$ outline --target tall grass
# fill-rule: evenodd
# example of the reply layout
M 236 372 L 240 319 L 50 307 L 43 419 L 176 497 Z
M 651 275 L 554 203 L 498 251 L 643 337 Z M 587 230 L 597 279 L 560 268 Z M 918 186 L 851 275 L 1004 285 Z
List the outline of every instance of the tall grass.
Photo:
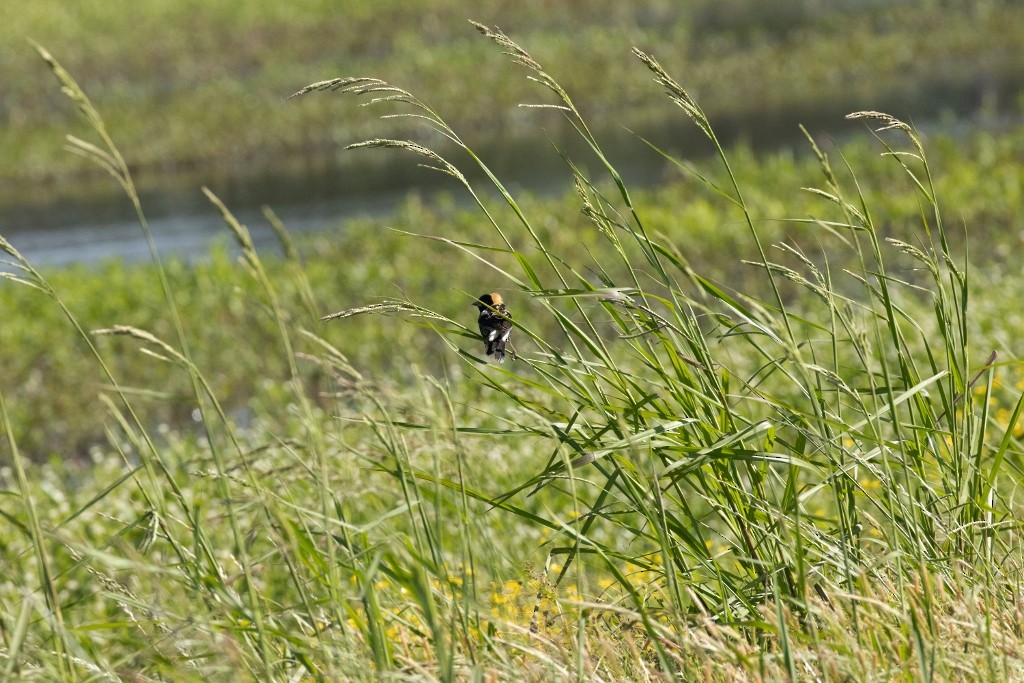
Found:
M 1007 677 L 1020 671 L 1016 589 L 1020 581 L 1014 495 L 1020 473 L 1015 427 L 1024 398 L 1005 422 L 990 413 L 998 358 L 971 345 L 967 259 L 951 250 L 924 147 L 915 129 L 884 113 L 855 114 L 873 125 L 883 153 L 902 169 L 920 207 L 920 231 L 913 242 L 889 240 L 853 168 L 839 167 L 809 138 L 822 170 L 821 216 L 790 220 L 785 241 L 769 244 L 713 126 L 691 95 L 646 52 L 634 54 L 716 154 L 718 167 L 703 172 L 677 162 L 722 205 L 723 224 L 743 226 L 753 247 L 760 285 L 747 292 L 713 280 L 686 259 L 687 249 L 655 233 L 569 94 L 527 52 L 497 29 L 476 27 L 546 89 L 549 100 L 535 106 L 564 117 L 588 146 L 599 173 L 589 175 L 582 160 L 566 159 L 584 217 L 607 244 L 584 261 L 555 252 L 514 195 L 435 110 L 410 92 L 374 78 L 344 78 L 316 83 L 298 92 L 341 91 L 394 107 L 454 144 L 464 156 L 449 160 L 417 141 L 377 138 L 352 146 L 402 148 L 451 178 L 474 199 L 494 238 L 488 244 L 451 234 L 415 235 L 489 267 L 493 280 L 454 285 L 467 310 L 480 291 L 500 288 L 512 307 L 517 359 L 499 367 L 484 361 L 476 331 L 411 296 L 326 314 L 278 220 L 267 214 L 284 242 L 296 304 L 288 305 L 243 226 L 211 191 L 205 192 L 239 244 L 243 269 L 259 286 L 254 308 L 273 321 L 287 370 L 279 398 L 282 410 L 241 429 L 219 402 L 206 370 L 197 366 L 159 255 L 153 251 L 175 340 L 123 324 L 88 333 L 49 283 L 5 240 L 0 245 L 19 270 L 5 277 L 36 288 L 62 309 L 107 375 L 105 406 L 113 458 L 100 456 L 77 492 L 20 457 L 2 398 L 0 408 L 17 476 L 5 506 L 8 580 L 2 617 L 7 675 L 44 679 L 496 680 L 833 679 Z M 430 331 L 463 363 L 466 377 L 419 377 L 402 392 L 369 384 L 321 330 L 376 313 L 404 317 Z M 120 335 L 189 376 L 199 428 L 195 435 L 153 433 L 92 337 Z M 40 51 L 101 142 L 71 141 L 72 148 L 111 171 L 137 209 L 141 228 L 149 231 L 127 166 L 84 92 L 48 53 Z M 331 378 L 328 412 L 315 403 L 313 372 Z M 475 187 L 461 163 L 482 171 L 490 187 Z M 515 569 L 540 544 L 543 566 Z
M 521 300 L 532 299 L 563 333 L 558 341 L 542 338 L 517 317 L 517 336 L 533 348 L 514 369 L 480 369 L 480 378 L 518 408 L 510 433 L 531 432 L 549 445 L 550 461 L 535 477 L 494 500 L 530 525 L 537 519 L 509 503 L 519 493 L 545 487 L 566 497 L 575 519 L 543 518 L 542 524 L 562 530 L 552 552 L 564 558 L 556 587 L 579 561 L 612 574 L 633 605 L 663 668 L 673 668 L 662 642 L 689 628 L 695 615 L 717 624 L 741 625 L 754 641 L 767 637 L 791 676 L 795 676 L 787 614 L 820 619 L 822 610 L 848 615 L 855 626 L 869 586 L 888 585 L 899 604 L 915 603 L 913 637 L 919 649 L 937 636 L 932 580 L 973 587 L 1007 579 L 998 564 L 1014 550 L 1011 497 L 1017 480 L 1004 470 L 1020 400 L 1008 425 L 994 425 L 987 411 L 996 355 L 972 349 L 967 331 L 969 278 L 963 258 L 951 252 L 925 151 L 915 130 L 896 118 L 872 111 L 850 115 L 874 124 L 883 152 L 902 168 L 922 210 L 917 244 L 885 239 L 852 169 L 837 170 L 810 138 L 821 165 L 823 187 L 806 189 L 822 198 L 827 217 L 793 221 L 815 232 L 825 256 L 815 263 L 796 242 L 777 244 L 779 255 L 770 258 L 725 151 L 699 104 L 650 55 L 634 52 L 719 155 L 719 179 L 693 171 L 693 176 L 740 215 L 756 248 L 766 288 L 762 293 L 737 292 L 705 278 L 685 261 L 685 249 L 652 238 L 622 181 L 567 93 L 523 49 L 495 29 L 477 26 L 557 98 L 553 104 L 530 105 L 560 110 L 594 152 L 612 193 L 568 159 L 583 211 L 610 246 L 587 264 L 567 263 L 548 249 L 505 187 L 435 112 L 406 91 L 372 79 L 342 79 L 314 84 L 301 92 L 333 90 L 371 96 L 370 104 L 398 101 L 459 147 L 480 167 L 512 210 L 513 223 L 503 223 L 478 199 L 499 246 L 460 243 L 456 237 L 435 237 L 488 262 Z M 429 159 L 428 165 L 456 178 L 477 199 L 480 193 L 451 162 L 410 141 L 378 139 L 352 146 L 402 147 Z M 908 254 L 923 273 L 911 281 L 889 272 L 893 252 Z M 625 561 L 642 567 L 642 582 L 620 572 Z M 923 674 L 930 675 L 929 653 L 918 650 Z M 792 302 L 783 295 L 785 281 L 797 287 Z M 853 264 L 834 274 L 829 259 Z M 463 332 L 438 325 L 444 337 Z M 919 605 L 910 595 L 924 583 Z

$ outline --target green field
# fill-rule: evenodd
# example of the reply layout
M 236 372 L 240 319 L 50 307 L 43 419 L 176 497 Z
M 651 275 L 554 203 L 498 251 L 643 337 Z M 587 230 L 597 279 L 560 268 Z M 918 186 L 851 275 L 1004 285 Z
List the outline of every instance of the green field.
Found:
M 284 99 L 311 81 L 349 75 L 374 76 L 413 88 L 468 138 L 479 142 L 535 135 L 536 117 L 516 105 L 544 98 L 476 34 L 467 19 L 499 26 L 522 44 L 578 99 L 592 126 L 645 128 L 672 119 L 629 51 L 634 44 L 655 55 L 692 90 L 719 124 L 748 132 L 771 122 L 790 131 L 795 120 L 810 125 L 833 120 L 854 109 L 879 109 L 916 120 L 952 114 L 1020 112 L 1024 77 L 1024 6 L 1014 0 L 885 2 L 761 0 L 619 1 L 499 3 L 484 7 L 470 0 L 393 2 L 301 0 L 284 4 L 253 1 L 159 2 L 34 0 L 23 4 L 0 25 L 5 93 L 0 101 L 0 179 L 27 192 L 58 189 L 92 167 L 61 149 L 62 135 L 84 131 L 73 107 L 46 85 L 49 77 L 25 42 L 28 38 L 48 47 L 90 92 L 143 183 L 157 183 L 153 176 L 257 172 L 296 158 L 334 155 L 347 143 L 380 132 L 362 110 L 321 99 Z M 558 133 L 557 119 L 544 122 L 548 136 Z
M 672 159 L 676 174 L 654 189 L 626 186 L 588 126 L 602 94 L 549 75 L 550 58 L 490 30 L 475 43 L 497 78 L 529 87 L 527 101 L 555 102 L 589 151 L 565 165 L 576 191 L 560 197 L 518 196 L 486 172 L 460 134 L 467 108 L 504 109 L 502 100 L 428 109 L 405 90 L 304 94 L 296 101 L 336 122 L 358 116 L 360 132 L 448 175 L 453 195 L 429 202 L 413 196 L 394 215 L 295 241 L 278 225 L 283 256 L 263 256 L 216 196 L 208 197 L 234 244 L 193 265 L 153 254 L 153 262 L 38 271 L 5 239 L 0 244 L 10 266 L 0 292 L 0 414 L 5 434 L 0 473 L 0 666 L 9 680 L 333 681 L 1016 680 L 1023 676 L 1019 486 L 1024 482 L 1024 371 L 1016 356 L 1024 319 L 1016 304 L 1024 206 L 1024 131 L 987 127 L 951 136 L 921 132 L 900 120 L 872 112 L 851 141 L 809 139 L 801 152 L 758 154 L 745 145 L 723 146 L 684 69 L 662 66 L 642 53 L 609 58 L 659 117 L 674 116 L 708 151 L 697 160 Z M 133 150 L 138 138 L 52 59 L 36 90 L 60 112 L 77 112 L 72 145 L 137 201 L 133 160 L 174 151 Z M 484 360 L 471 303 L 484 289 L 502 292 L 514 313 L 516 359 L 499 366 Z M 412 142 L 391 139 L 424 122 L 450 137 L 457 165 Z M 730 26 L 735 40 L 768 40 L 770 25 L 742 32 L 706 4 L 687 21 Z M 292 14 L 230 12 L 211 2 L 238 25 L 297 26 Z M 955 3 L 919 4 L 919 21 L 964 11 Z M 855 16 L 900 14 L 880 3 L 848 4 Z M 422 117 L 380 121 L 372 115 L 397 112 Z M 421 68 L 443 81 L 447 62 Z M 825 20 L 807 9 L 789 24 Z M 147 234 L 146 205 L 139 205 L 139 230 Z M 144 130 L 148 103 L 134 119 Z

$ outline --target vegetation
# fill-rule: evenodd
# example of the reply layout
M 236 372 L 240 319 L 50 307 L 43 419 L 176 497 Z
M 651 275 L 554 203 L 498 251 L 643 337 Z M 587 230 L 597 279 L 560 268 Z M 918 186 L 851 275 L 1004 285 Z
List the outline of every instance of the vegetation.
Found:
M 312 78 L 385 74 L 390 81 L 417 85 L 465 136 L 480 142 L 533 135 L 533 117 L 516 106 L 534 97 L 526 80 L 510 78 L 500 58 L 470 34 L 465 18 L 502 26 L 526 44 L 570 92 L 588 95 L 584 106 L 592 125 L 654 129 L 671 120 L 624 47 L 635 44 L 661 57 L 670 72 L 682 74 L 720 126 L 750 131 L 771 122 L 789 134 L 793 119 L 809 124 L 835 120 L 854 108 L 880 108 L 908 118 L 987 110 L 1019 111 L 1024 70 L 1024 7 L 1011 0 L 882 2 L 762 0 L 700 0 L 696 2 L 594 0 L 553 5 L 535 0 L 482 7 L 471 0 L 393 2 L 300 0 L 285 4 L 231 1 L 134 3 L 127 0 L 67 2 L 41 0 L 25 4 L 0 26 L 6 92 L 0 103 L 0 180 L 20 183 L 22 194 L 38 192 L 42 179 L 57 179 L 56 189 L 68 189 L 67 177 L 89 168 L 53 144 L 66 132 L 83 133 L 73 111 L 52 89 L 39 87 L 46 75 L 23 46 L 26 38 L 60 49 L 63 62 L 88 88 L 146 183 L 157 183 L 168 173 L 195 173 L 207 179 L 217 172 L 275 168 L 299 156 L 331 155 L 354 138 L 374 134 L 368 119 L 356 108 L 340 108 L 318 98 L 284 99 Z
M 33 297 L 50 311 L 24 328 L 36 335 L 35 382 L 65 382 L 37 395 L 98 396 L 87 414 L 109 437 L 100 445 L 83 423 L 63 422 L 92 446 L 88 462 L 71 449 L 36 464 L 21 449 L 32 412 L 5 378 L 0 396 L 10 466 L 4 472 L 0 617 L 4 674 L 25 679 L 318 680 L 665 680 L 1009 679 L 1021 676 L 1019 487 L 1024 376 L 1011 348 L 1022 319 L 1004 301 L 1021 276 L 971 267 L 961 222 L 999 235 L 1020 216 L 1019 141 L 974 137 L 969 157 L 940 141 L 934 151 L 910 125 L 882 113 L 859 114 L 878 135 L 839 151 L 809 138 L 809 155 L 757 161 L 742 149 L 726 151 L 701 106 L 651 55 L 634 53 L 716 156 L 706 167 L 679 162 L 685 181 L 647 194 L 630 192 L 562 86 L 504 34 L 481 25 L 480 31 L 539 82 L 590 149 L 593 175 L 569 160 L 577 194 L 554 202 L 515 198 L 494 176 L 489 191 L 465 181 L 467 171 L 415 142 L 377 137 L 365 146 L 401 148 L 439 170 L 479 202 L 474 217 L 453 204 L 427 207 L 412 200 L 393 223 L 409 230 L 370 240 L 365 225 L 336 253 L 319 241 L 296 247 L 281 230 L 284 259 L 264 260 L 226 206 L 208 193 L 239 247 L 240 268 L 222 252 L 195 270 L 154 257 L 152 268 L 40 273 L 5 239 L 0 245 L 12 262 L 3 297 Z M 46 51 L 43 57 L 92 130 L 69 144 L 118 180 L 149 233 L 132 175 L 92 103 Z M 499 367 L 483 363 L 469 303 L 493 283 L 513 306 L 518 359 Z M 377 81 L 341 79 L 308 90 L 341 90 L 426 120 L 483 170 L 486 166 L 440 115 L 407 91 Z M 1013 253 L 1019 236 L 1005 236 L 985 254 L 990 265 Z M 45 364 L 61 354 L 76 355 L 49 380 Z M 707 265 L 716 250 L 749 264 Z M 405 284 L 383 301 L 380 282 Z M 86 357 L 94 375 L 72 374 Z
M 296 240 L 298 262 L 271 257 L 263 262 L 289 317 L 303 310 L 308 326 L 343 352 L 369 381 L 399 385 L 415 381 L 418 372 L 462 376 L 463 365 L 436 339 L 418 329 L 365 318 L 346 325 L 310 322 L 316 316 L 415 291 L 418 301 L 451 318 L 463 320 L 472 312 L 460 290 L 493 282 L 493 272 L 477 260 L 452 254 L 450 248 L 403 234 L 456 235 L 468 241 L 485 242 L 491 238 L 478 213 L 449 198 L 427 201 L 413 194 L 394 216 L 354 221 Z M 6 323 L 0 329 L 0 343 L 6 351 L 0 374 L 19 445 L 31 458 L 84 457 L 91 446 L 107 440 L 93 409 L 97 388 L 105 381 L 58 308 L 41 305 L 37 291 L 18 287 L 2 287 L 0 304 Z M 259 306 L 258 286 L 235 265 L 235 252 L 225 245 L 197 264 L 170 259 L 165 269 L 199 365 L 211 371 L 210 381 L 223 404 L 241 419 L 251 412 L 251 404 L 287 376 L 287 358 L 273 352 L 278 328 Z M 1018 217 L 1024 213 L 1024 129 L 1005 134 L 982 132 L 963 139 L 928 138 L 929 155 L 942 208 L 952 222 L 950 240 L 963 249 L 970 234 L 974 261 L 994 271 L 981 292 L 1012 288 L 1005 267 L 1024 244 Z M 757 257 L 747 234 L 722 200 L 682 174 L 659 187 L 635 189 L 633 196 L 651 233 L 677 245 L 710 278 L 749 292 L 762 284 L 759 272 L 741 262 Z M 98 266 L 84 264 L 43 273 L 87 330 L 103 328 L 115 321 L 150 330 L 163 339 L 172 333 L 161 286 L 151 266 L 112 261 Z M 797 190 L 819 183 L 819 164 L 813 154 L 754 154 L 743 146 L 730 151 L 730 160 L 765 243 L 799 239 L 811 254 L 819 252 L 818 232 L 780 219 L 820 214 L 820 199 Z M 118 374 L 148 393 L 138 396 L 151 427 L 188 425 L 193 409 L 187 378 L 116 339 L 97 339 Z M 885 219 L 883 234 L 914 242 L 920 209 L 913 194 L 890 190 L 902 186 L 901 169 L 877 154 L 877 145 L 864 134 L 842 146 L 842 156 L 861 174 L 867 199 Z M 576 263 L 604 250 L 602 234 L 590 229 L 575 192 L 553 198 L 519 197 L 525 214 L 543 217 L 534 227 L 552 252 Z M 992 348 L 1012 349 L 1013 334 L 1024 327 L 1009 311 L 977 318 L 975 322 Z M 530 299 L 516 302 L 521 314 L 545 325 Z M 294 270 L 301 268 L 309 290 L 291 284 Z M 330 390 L 310 367 L 309 387 Z M 902 277 L 917 271 L 912 263 L 900 263 Z M 484 194 L 489 209 L 501 212 L 500 202 Z M 543 336 L 557 334 L 557 327 L 541 327 Z M 833 264 L 844 254 L 832 252 Z M 987 300 L 975 299 L 975 310 Z

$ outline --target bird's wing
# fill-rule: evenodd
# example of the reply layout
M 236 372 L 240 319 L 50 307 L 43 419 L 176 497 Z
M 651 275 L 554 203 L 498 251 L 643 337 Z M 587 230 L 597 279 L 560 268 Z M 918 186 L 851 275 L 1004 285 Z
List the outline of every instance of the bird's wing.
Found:
M 512 315 L 510 311 L 503 306 L 501 310 L 502 318 L 499 322 L 501 333 L 501 341 L 507 342 L 510 336 L 513 326 L 511 321 L 512 319 Z

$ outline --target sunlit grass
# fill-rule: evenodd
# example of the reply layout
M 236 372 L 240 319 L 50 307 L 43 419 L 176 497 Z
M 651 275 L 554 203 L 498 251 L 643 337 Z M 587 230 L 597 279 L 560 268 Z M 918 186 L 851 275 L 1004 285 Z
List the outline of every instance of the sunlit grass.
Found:
M 635 55 L 716 155 L 703 169 L 683 162 L 688 197 L 710 197 L 687 220 L 703 215 L 730 230 L 728 258 L 748 263 L 711 272 L 705 252 L 665 229 L 673 210 L 654 208 L 665 224 L 648 223 L 643 194 L 630 191 L 567 91 L 530 54 L 495 28 L 476 27 L 542 87 L 544 113 L 565 117 L 590 149 L 587 165 L 567 158 L 576 221 L 552 230 L 545 204 L 517 198 L 436 109 L 403 88 L 365 79 L 320 82 L 303 97 L 379 97 L 460 149 L 458 163 L 417 142 L 379 137 L 355 146 L 398 148 L 449 176 L 476 206 L 402 235 L 446 297 L 434 301 L 412 282 L 385 301 L 360 290 L 344 301 L 316 283 L 348 267 L 378 272 L 395 267 L 386 248 L 370 243 L 333 262 L 303 261 L 282 230 L 284 260 L 265 260 L 227 205 L 205 192 L 239 249 L 237 268 L 222 256 L 194 271 L 152 256 L 160 295 L 148 324 L 130 319 L 132 306 L 114 307 L 100 325 L 88 326 L 55 284 L 4 241 L 12 278 L 40 308 L 55 309 L 96 370 L 91 418 L 107 438 L 81 457 L 34 462 L 19 450 L 18 413 L 0 403 L 12 465 L 4 472 L 0 663 L 9 677 L 44 680 L 123 678 L 187 680 L 765 680 L 1010 679 L 1020 676 L 1019 427 L 1024 381 L 996 307 L 981 330 L 969 301 L 1001 285 L 992 273 L 977 275 L 947 225 L 940 181 L 917 130 L 885 113 L 859 113 L 890 172 L 862 173 L 854 161 L 807 138 L 817 179 L 793 184 L 793 210 L 782 194 L 767 211 L 745 173 L 759 166 L 735 163 L 696 98 L 647 52 Z M 514 311 L 516 362 L 487 365 L 468 309 L 481 288 L 502 290 Z M 61 85 L 87 117 L 97 141 L 71 141 L 75 150 L 110 171 L 147 224 L 128 168 L 85 92 L 43 51 Z M 224 318 L 206 317 L 191 285 L 195 277 L 208 277 L 225 307 Z M 160 427 L 151 406 L 171 403 L 191 419 Z M 244 374 L 244 411 L 221 397 Z M 914 220 L 889 230 L 893 207 L 910 204 Z M 143 384 L 148 367 L 162 367 L 167 383 Z M 480 170 L 490 185 L 475 186 L 461 164 Z

